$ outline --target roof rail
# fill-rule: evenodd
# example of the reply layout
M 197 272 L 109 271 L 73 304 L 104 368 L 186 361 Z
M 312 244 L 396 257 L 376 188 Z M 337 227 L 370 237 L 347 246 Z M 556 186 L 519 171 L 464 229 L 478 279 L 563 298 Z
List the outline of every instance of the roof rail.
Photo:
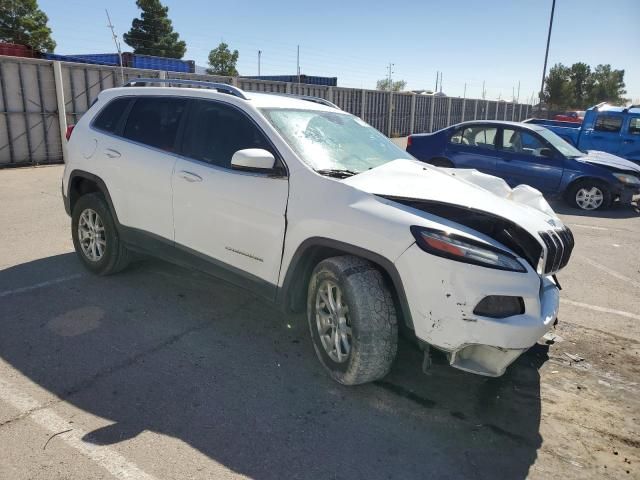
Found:
M 180 85 L 193 86 L 214 89 L 222 93 L 228 94 L 247 100 L 248 99 L 242 90 L 234 86 L 223 83 L 182 79 L 169 79 L 147 78 L 138 78 L 127 81 L 122 87 L 145 86 L 157 84 L 174 85 Z
M 333 103 L 321 97 L 310 96 L 304 95 L 291 94 L 276 92 L 256 92 L 256 93 L 276 95 L 281 96 L 298 99 L 311 102 L 320 104 L 326 106 L 340 110 L 343 110 Z
M 608 104 L 608 102 L 601 102 L 591 108 L 594 108 L 595 110 L 599 110 L 599 108 L 603 106 Z

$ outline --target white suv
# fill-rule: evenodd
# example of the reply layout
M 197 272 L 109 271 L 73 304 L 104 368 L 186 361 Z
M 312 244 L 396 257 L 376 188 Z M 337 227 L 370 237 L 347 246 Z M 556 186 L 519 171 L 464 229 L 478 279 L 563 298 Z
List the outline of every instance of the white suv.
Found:
M 343 384 L 358 384 L 381 378 L 388 372 L 396 355 L 398 327 L 402 322 L 428 352 L 430 345 L 446 353 L 451 366 L 487 376 L 500 376 L 506 367 L 550 329 L 557 317 L 559 296 L 554 274 L 568 263 L 574 239 L 537 190 L 523 185 L 511 190 L 502 180 L 471 170 L 440 169 L 417 161 L 365 122 L 319 99 L 244 92 L 229 85 L 181 81 L 178 87 L 175 81 L 143 80 L 144 84 L 106 90 L 78 123 L 70 138 L 62 188 L 66 209 L 72 218 L 72 236 L 79 258 L 88 269 L 98 274 L 111 274 L 127 266 L 130 251 L 148 253 L 216 275 L 280 304 L 287 313 L 306 310 L 311 336 L 318 358 L 334 379 Z

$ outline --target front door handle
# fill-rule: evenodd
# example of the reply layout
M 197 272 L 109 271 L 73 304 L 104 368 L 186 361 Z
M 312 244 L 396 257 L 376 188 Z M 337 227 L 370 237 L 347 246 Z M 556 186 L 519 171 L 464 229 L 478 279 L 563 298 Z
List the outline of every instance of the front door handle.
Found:
M 198 182 L 200 182 L 204 179 L 198 175 L 194 173 L 186 171 L 179 171 L 179 176 L 185 180 L 191 183 Z
M 120 152 L 110 148 L 106 149 L 105 150 L 105 155 L 109 158 L 118 158 L 121 156 Z

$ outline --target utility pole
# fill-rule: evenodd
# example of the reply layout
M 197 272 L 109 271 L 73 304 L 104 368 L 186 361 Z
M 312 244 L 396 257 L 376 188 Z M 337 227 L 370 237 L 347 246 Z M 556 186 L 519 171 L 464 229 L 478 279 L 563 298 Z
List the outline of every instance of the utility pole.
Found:
M 520 89 L 520 80 L 518 83 L 517 94 L 516 103 L 519 103 Z
M 388 65 L 388 90 L 391 91 L 393 90 L 392 85 L 392 77 L 394 64 L 390 62 Z
M 552 0 L 552 6 L 549 24 L 548 35 L 546 47 L 545 57 L 543 69 L 542 78 L 539 96 L 541 102 L 542 102 L 547 65 L 548 56 L 552 29 L 554 14 L 556 0 Z
M 467 87 L 467 83 L 465 82 L 464 86 L 464 90 L 463 99 L 466 99 L 466 93 Z
M 440 72 L 440 93 L 442 93 L 442 78 L 443 74 L 444 73 Z
M 300 47 L 298 44 L 297 49 L 297 82 L 299 86 L 300 84 Z
M 484 100 L 486 96 L 485 82 L 483 79 L 482 90 L 482 99 Z
M 258 77 L 262 76 L 261 75 L 261 55 L 262 51 L 260 50 L 258 50 Z
M 113 41 L 114 41 L 119 57 L 121 77 L 121 81 L 124 85 L 124 75 L 122 55 L 120 44 L 115 33 L 114 27 L 111 21 L 110 16 L 107 9 L 105 9 L 106 14 L 108 21 L 107 27 L 111 29 Z
M 439 71 L 437 71 L 436 74 L 436 81 L 434 93 L 438 92 L 438 85 L 439 75 Z

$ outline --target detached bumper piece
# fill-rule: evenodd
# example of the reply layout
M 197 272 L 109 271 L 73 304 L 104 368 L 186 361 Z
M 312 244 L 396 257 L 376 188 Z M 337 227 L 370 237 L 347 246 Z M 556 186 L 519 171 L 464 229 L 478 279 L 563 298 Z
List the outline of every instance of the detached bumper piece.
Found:
M 456 351 L 449 353 L 448 357 L 450 365 L 461 370 L 480 375 L 492 377 L 497 377 L 502 375 L 507 367 L 521 355 L 526 349 L 506 349 L 485 345 L 468 345 Z

